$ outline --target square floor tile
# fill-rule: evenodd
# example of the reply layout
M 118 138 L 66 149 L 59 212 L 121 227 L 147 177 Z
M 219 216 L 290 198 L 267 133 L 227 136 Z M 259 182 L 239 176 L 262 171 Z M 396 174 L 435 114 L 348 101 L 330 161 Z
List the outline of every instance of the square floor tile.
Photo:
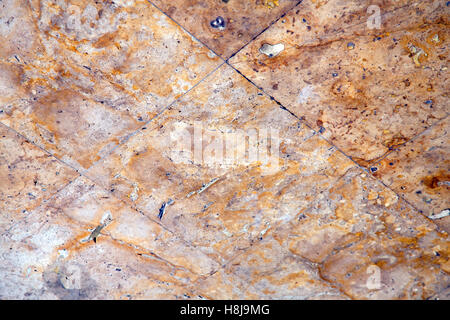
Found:
M 207 79 L 132 138 L 114 151 L 112 155 L 89 170 L 88 176 L 122 199 L 131 203 L 150 217 L 157 220 L 162 213 L 161 223 L 169 229 L 197 247 L 202 247 L 222 263 L 263 236 L 267 230 L 277 224 L 295 217 L 301 208 L 307 206 L 314 195 L 328 188 L 354 164 L 337 150 L 259 91 L 230 67 L 224 65 L 215 76 Z M 234 143 L 229 135 L 240 131 L 249 135 Z M 196 152 L 203 153 L 203 158 L 196 158 Z M 225 144 L 225 157 L 220 157 Z M 265 153 L 269 144 L 272 151 Z M 226 158 L 229 151 L 234 157 Z M 240 153 L 240 147 L 247 150 Z M 257 154 L 261 157 L 248 157 Z
M 391 153 L 385 158 L 374 166 L 376 170 L 373 174 L 417 208 L 426 216 L 435 216 L 444 212 L 450 208 L 450 161 L 448 160 L 449 146 L 448 148 L 450 121 L 448 117 L 414 139 Z M 450 231 L 450 216 L 447 215 L 433 221 L 449 233 Z
M 368 166 L 390 150 L 405 142 L 446 116 L 448 78 L 446 74 L 446 63 L 448 32 L 442 27 L 447 8 L 422 5 L 418 8 L 412 4 L 393 12 L 403 11 L 403 16 L 421 14 L 419 19 L 401 19 L 410 23 L 406 26 L 398 27 L 394 18 L 377 34 L 363 24 L 356 25 L 357 29 L 329 34 L 320 30 L 333 28 L 320 24 L 320 18 L 314 28 L 327 39 L 310 39 L 303 27 L 306 18 L 300 9 L 291 11 L 281 20 L 261 35 L 242 51 L 230 60 L 231 64 L 298 116 L 303 118 L 314 128 L 321 131 L 335 145 L 361 165 Z M 270 58 L 264 49 L 266 44 L 275 45 L 284 45 L 284 51 Z M 343 12 L 336 11 L 338 16 L 344 15 L 345 10 L 357 6 L 355 1 L 352 5 L 339 7 Z M 319 8 L 318 17 L 329 16 Z M 331 1 L 328 10 L 332 12 Z
M 188 31 L 219 55 L 226 59 L 235 53 L 290 9 L 296 6 L 301 1 L 295 0 L 279 0 L 275 1 L 267 0 L 254 0 L 246 1 L 228 0 L 230 1 L 216 0 L 205 1 L 197 0 L 178 0 L 174 1 L 152 0 L 154 4 Z
M 39 148 L 4 126 L 0 124 L 0 224 L 9 224 L 18 221 L 27 215 L 27 211 L 31 210 L 37 206 L 44 200 L 49 198 L 56 192 L 78 176 L 76 171 L 65 165 L 49 154 Z

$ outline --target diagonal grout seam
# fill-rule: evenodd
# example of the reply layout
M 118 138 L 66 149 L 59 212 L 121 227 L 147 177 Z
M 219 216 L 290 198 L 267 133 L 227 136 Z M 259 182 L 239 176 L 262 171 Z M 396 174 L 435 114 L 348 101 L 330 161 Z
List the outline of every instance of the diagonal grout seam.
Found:
M 80 172 L 75 168 L 52 154 L 48 151 L 33 142 L 18 132 L 4 124 L 5 123 L 0 122 L 0 126 L 4 126 L 8 130 L 16 134 L 27 141 L 31 144 L 55 159 L 62 164 L 69 167 L 77 172 L 78 176 L 59 189 L 53 193 L 47 198 L 43 199 L 43 201 L 48 201 L 58 195 L 61 191 L 69 186 L 74 182 L 81 177 L 83 177 L 95 184 L 105 191 L 111 193 L 103 185 L 95 181 L 91 178 Z M 115 198 L 122 202 L 137 212 L 141 214 L 154 223 L 158 224 L 160 226 L 165 230 L 172 234 L 176 234 L 174 232 L 163 225 L 142 212 L 141 210 L 117 196 L 112 194 Z M 21 219 L 8 228 L 5 233 L 18 223 L 24 220 Z M 192 245 L 188 243 L 182 238 L 180 237 L 184 244 L 192 247 Z M 42 205 L 41 203 L 38 207 Z
M 342 29 L 338 29 L 331 33 L 331 36 L 327 38 L 324 37 L 316 39 L 320 42 L 316 44 L 311 40 L 307 41 L 300 46 L 297 45 L 285 47 L 285 51 L 286 50 L 299 47 L 301 48 L 310 46 L 315 47 L 322 46 L 334 42 L 348 39 L 349 40 L 354 38 L 350 36 L 348 37 L 342 37 L 333 38 L 333 36 L 338 36 Z M 391 14 L 399 10 L 409 7 L 414 4 L 406 4 L 406 5 L 399 7 L 381 14 L 381 17 L 385 17 L 386 15 Z M 268 27 L 256 36 L 249 42 L 227 59 L 227 61 L 236 55 L 258 37 L 268 29 Z M 367 23 L 365 22 L 360 22 L 347 26 L 347 28 L 352 28 Z M 280 18 L 284 17 L 289 11 L 293 11 L 302 1 L 293 8 L 289 10 L 284 14 Z M 395 30 L 397 32 L 405 29 L 408 30 L 408 28 L 402 28 Z M 243 61 L 237 61 L 232 64 L 237 65 Z M 273 23 L 276 23 L 279 19 Z M 273 25 L 272 23 L 269 27 Z M 321 42 L 323 40 L 326 42 Z
M 167 106 L 162 110 L 154 117 L 145 123 L 142 127 L 144 127 L 153 120 L 161 114 L 168 108 L 185 95 L 211 74 L 213 73 L 223 65 L 222 63 L 190 89 L 184 93 L 181 97 L 173 102 Z M 236 69 L 228 63 L 228 58 L 225 63 L 234 69 L 257 88 L 262 91 L 278 104 L 280 108 L 290 113 L 294 116 L 301 121 L 302 120 L 276 100 L 265 92 Z M 122 143 L 114 147 L 109 153 L 99 160 L 97 162 L 102 160 L 109 156 L 118 147 L 127 141 L 133 136 L 139 132 L 140 132 L 142 128 L 140 128 L 126 137 Z M 229 58 L 231 58 L 251 42 L 264 32 L 281 18 L 287 14 L 285 13 L 274 21 L 267 27 L 240 49 Z M 354 162 L 351 157 L 347 156 L 344 152 L 328 141 L 321 135 L 320 136 L 325 140 L 348 158 Z M 79 173 L 77 169 L 52 155 L 54 157 L 61 162 L 66 165 L 70 167 Z M 50 198 L 72 183 L 74 181 L 71 181 L 61 189 L 54 193 Z M 47 153 L 51 154 L 46 150 L 31 142 L 36 146 Z M 180 25 L 177 23 L 178 25 L 191 35 L 194 39 L 198 40 L 191 34 Z M 355 162 L 357 166 L 367 172 L 366 168 L 362 167 Z M 214 51 L 200 41 L 198 41 L 210 50 L 215 53 Z M 88 177 L 87 177 L 82 174 L 81 175 L 85 177 L 91 181 L 97 184 L 97 183 Z M 306 122 L 304 122 L 306 126 L 315 132 Z M 155 7 L 162 12 L 159 8 L 150 1 L 149 2 Z M 236 257 L 240 255 L 240 254 L 230 259 L 226 264 L 227 264 Z M 15 132 L 24 138 L 29 141 L 26 137 L 22 136 L 19 132 Z M 294 8 L 303 1 L 299 1 L 293 8 Z M 171 17 L 168 17 L 172 20 L 176 23 Z M 221 56 L 216 54 L 217 56 L 221 58 Z M 13 129 L 8 127 L 9 129 L 15 131 Z
M 87 172 L 100 161 L 104 160 L 111 155 L 114 151 L 116 149 L 127 142 L 130 138 L 142 131 L 142 128 L 146 127 L 148 124 L 158 117 L 174 104 L 180 100 L 192 90 L 209 77 L 225 64 L 225 62 L 222 62 L 213 70 L 209 73 L 181 96 L 168 105 L 163 109 L 156 115 L 151 119 L 145 123 L 140 128 L 133 132 L 123 139 L 121 143 L 117 145 L 104 156 L 93 164 L 92 166 L 85 171 Z M 4 126 L 13 132 L 14 132 L 23 138 L 28 141 L 33 145 L 50 155 L 61 163 L 69 167 L 80 175 L 72 181 L 69 182 L 63 189 L 70 185 L 73 182 L 81 176 L 92 182 L 97 185 L 101 188 L 109 193 L 109 191 L 104 186 L 71 165 L 60 159 L 54 155 L 50 152 L 38 145 L 15 130 L 0 122 L 0 124 Z M 134 210 L 145 216 L 146 218 L 162 227 L 162 228 L 179 237 L 185 245 L 196 248 L 197 247 L 185 241 L 183 237 L 181 237 L 174 232 L 163 225 L 159 222 L 153 219 L 144 213 L 141 210 L 129 203 L 114 194 L 112 194 L 114 197 L 130 207 Z M 57 195 L 60 190 L 52 194 L 52 197 Z M 214 271 L 213 274 L 222 268 L 222 265 L 219 269 Z M 220 266 L 220 261 L 215 261 L 218 262 Z
M 396 145 L 396 146 L 389 150 L 375 162 L 371 166 L 376 166 L 380 164 L 380 162 L 389 156 L 393 153 L 397 151 L 401 148 L 408 144 L 413 142 L 421 136 L 430 131 L 436 126 L 442 122 L 446 120 L 446 119 L 449 115 L 449 113 L 447 113 L 444 117 L 440 119 L 422 131 L 418 133 L 406 142 Z
M 70 181 L 57 190 L 47 197 L 43 198 L 41 202 L 38 206 L 33 209 L 34 210 L 42 205 L 43 202 L 47 202 L 54 198 L 56 196 L 62 191 L 65 189 L 80 177 L 82 175 L 77 175 L 79 176 Z M 6 229 L 0 234 L 0 237 L 10 232 L 10 230 L 16 226 L 18 224 L 23 221 L 28 217 L 26 216 L 21 219 L 16 221 L 10 226 Z
M 165 16 L 179 27 L 191 37 L 196 41 L 205 47 L 213 53 L 223 61 L 225 62 L 227 60 L 210 48 L 208 45 L 201 41 L 185 28 L 170 16 L 166 13 L 160 8 L 150 0 L 147 0 L 147 1 Z
M 219 69 L 226 63 L 222 62 L 195 84 L 180 96 L 162 109 L 153 117 L 146 122 L 138 129 L 130 133 L 119 143 L 115 146 L 106 154 L 91 165 L 86 171 L 88 171 L 98 163 L 104 160 L 110 156 L 116 149 L 124 144 L 135 135 L 142 131 L 146 126 L 152 122 L 162 114 L 169 108 L 178 102 L 204 81 Z
M 299 117 L 294 113 L 283 105 L 277 100 L 254 82 L 246 76 L 239 70 L 237 68 L 230 64 L 229 59 L 237 54 L 241 50 L 260 35 L 263 33 L 278 20 L 283 17 L 290 11 L 295 9 L 302 1 L 300 1 L 296 6 L 289 10 L 285 13 L 278 19 L 268 27 L 266 28 L 250 41 L 243 47 L 226 60 L 226 64 L 235 70 L 235 71 L 270 98 L 272 100 L 279 105 L 282 110 L 286 111 L 299 120 L 300 122 L 305 124 L 308 128 L 312 130 L 328 143 L 335 148 L 346 157 L 354 163 L 362 170 L 367 173 L 384 186 L 393 192 L 418 212 L 424 216 L 422 211 L 415 206 L 407 200 L 400 194 L 387 185 L 382 181 L 378 178 L 372 175 L 370 171 L 366 168 L 357 163 L 353 158 L 348 155 L 333 143 L 329 141 L 320 133 L 313 129 L 313 128 L 303 117 Z M 448 116 L 448 112 L 445 117 L 439 120 L 435 123 L 406 142 L 390 150 L 381 157 L 376 163 L 378 163 L 388 155 L 399 148 L 416 138 L 425 132 L 433 127 L 438 123 L 444 120 Z M 407 7 L 414 4 L 413 2 L 412 4 L 408 4 L 387 12 L 382 15 L 383 16 L 392 13 L 396 11 Z M 440 229 L 435 222 L 427 217 L 425 217 L 429 220 L 439 229 Z M 360 25 L 364 23 L 364 22 L 350 26 L 352 27 Z
M 225 59 L 206 44 L 200 40 L 184 27 L 170 16 L 170 15 L 165 12 L 150 0 L 147 0 L 147 1 L 173 22 L 177 25 L 194 39 L 198 42 L 200 43 L 208 49 L 225 62 L 235 55 L 245 47 L 251 42 L 257 38 L 258 36 L 264 32 L 281 18 L 285 16 L 288 12 L 292 10 L 296 7 L 303 2 L 303 0 L 299 0 L 292 8 L 288 9 L 278 18 L 269 23 L 270 24 L 266 27 L 251 39 L 239 49 L 235 52 L 229 57 Z
M 313 128 L 303 117 L 299 117 L 294 113 L 283 105 L 272 96 L 266 92 L 264 90 L 262 87 L 258 87 L 256 84 L 227 62 L 228 65 L 234 69 L 243 77 L 253 85 L 260 90 L 272 100 L 278 104 L 281 109 L 289 113 L 296 118 L 302 123 L 315 132 L 318 136 L 324 140 L 329 144 L 335 148 L 342 154 L 356 165 L 360 169 L 367 173 L 372 177 L 379 183 L 380 183 L 385 187 L 390 190 L 414 209 L 423 216 L 424 216 L 431 222 L 440 230 L 440 227 L 432 220 L 423 214 L 424 213 L 411 203 L 403 196 L 389 186 L 388 186 L 379 178 L 373 176 L 369 169 L 365 168 L 355 161 L 352 157 L 348 155 L 342 150 L 337 146 L 326 138 L 321 134 L 315 130 Z M 433 127 L 439 122 L 444 120 L 448 116 L 446 116 L 425 130 L 414 137 L 412 139 L 416 138 L 432 127 Z M 412 140 L 408 140 L 405 144 L 409 142 Z M 397 148 L 392 150 L 392 151 L 397 150 Z
M 258 86 L 241 72 L 230 64 L 229 60 L 263 33 L 269 28 L 286 15 L 290 11 L 295 9 L 299 5 L 303 2 L 303 0 L 299 1 L 294 7 L 288 10 L 284 13 L 277 19 L 276 19 L 265 28 L 259 33 L 255 36 L 246 44 L 234 53 L 227 59 L 225 60 L 207 45 L 198 39 L 190 32 L 152 2 L 153 1 L 147 0 L 151 4 L 186 32 L 194 39 L 200 43 L 201 43 L 207 48 L 223 60 L 224 60 L 226 64 L 232 68 L 243 77 L 258 89 L 268 96 L 272 100 L 278 104 L 282 110 L 286 111 L 303 123 L 310 129 L 317 133 L 304 119 L 300 118 L 274 98 L 263 90 L 263 88 Z M 334 144 L 330 142 L 319 133 L 319 136 L 326 141 L 337 150 L 354 163 L 361 169 L 369 174 L 371 173 L 365 168 L 361 166 Z M 222 269 L 236 258 L 252 247 L 251 245 L 240 253 L 232 257 L 222 265 L 216 272 Z M 397 8 L 384 14 L 392 13 L 409 5 L 410 4 Z M 405 199 L 394 191 L 392 189 L 388 188 L 403 199 Z M 362 24 L 363 23 L 359 23 L 354 25 L 355 26 Z M 213 74 L 218 68 L 212 72 Z M 417 210 L 413 205 L 412 207 Z M 408 204 L 410 203 L 405 200 Z
M 162 110 L 154 117 L 141 126 L 142 127 L 127 136 L 121 143 L 117 145 L 107 154 L 96 162 L 89 168 L 85 171 L 89 171 L 94 165 L 100 161 L 105 159 L 113 153 L 115 149 L 127 142 L 131 137 L 139 133 L 143 128 L 173 105 L 201 83 L 217 70 L 225 64 L 225 62 L 219 64 L 216 68 L 209 73 L 181 96 L 168 105 Z M 91 178 L 70 164 L 60 159 L 53 154 L 29 139 L 23 135 L 12 128 L 1 122 L 0 121 L 0 125 L 4 126 L 9 130 L 15 133 L 33 145 L 54 158 L 60 163 L 69 167 L 80 175 L 66 185 L 61 190 L 70 185 L 70 184 L 81 176 L 92 182 L 97 185 L 101 188 L 109 193 L 109 191 L 101 184 Z M 119 197 L 113 194 L 114 197 L 129 206 L 136 211 L 143 215 L 151 221 L 157 224 L 172 234 L 176 234 L 174 232 L 163 225 L 142 212 L 142 211 Z M 187 245 L 192 247 L 192 245 L 188 243 L 181 237 L 180 239 Z M 51 197 L 56 195 L 61 191 L 57 190 Z
M 90 166 L 85 172 L 88 172 L 93 166 L 109 157 L 117 148 L 124 144 L 135 135 L 142 131 L 148 124 L 158 117 L 174 104 L 180 100 L 191 91 L 217 70 L 225 64 L 225 60 L 221 56 L 217 54 L 207 46 L 197 39 L 190 33 L 155 5 L 149 1 L 147 1 L 175 23 L 194 39 L 203 45 L 220 58 L 223 62 L 221 63 L 182 95 L 169 104 L 160 111 L 152 118 L 143 124 L 140 128 L 129 134 L 118 144 L 105 155 Z M 43 148 L 13 129 L 0 122 L 3 125 L 20 136 L 28 141 L 32 144 L 53 157 L 63 164 L 69 167 L 82 176 L 100 187 L 106 191 L 109 192 L 103 185 L 98 183 L 82 172 L 70 164 L 60 159 L 50 152 Z M 113 196 L 146 217 L 151 221 L 159 225 L 164 229 L 175 235 L 175 233 L 157 221 L 148 216 L 138 209 L 126 202 L 122 199 L 113 194 Z M 188 243 L 182 238 L 180 238 L 187 246 L 193 246 Z M 56 191 L 51 197 L 55 196 L 60 191 Z M 64 188 L 71 184 L 74 181 L 70 181 Z
M 33 142 L 28 139 L 24 136 L 13 129 L 0 122 L 0 126 L 4 126 L 8 130 L 16 134 L 44 152 L 54 158 L 60 163 L 69 167 L 78 173 L 78 176 L 74 179 L 70 181 L 61 188 L 56 191 L 42 201 L 47 202 L 58 195 L 61 191 L 65 189 L 77 180 L 78 178 L 83 177 L 94 183 L 95 185 L 99 185 L 99 184 L 83 174 L 79 172 L 69 164 L 61 160 L 43 148 L 37 145 Z M 155 254 L 150 250 L 145 248 L 140 250 L 149 252 L 151 256 L 168 264 L 177 269 L 186 269 L 173 263 L 168 260 L 162 258 Z M 145 216 L 150 220 L 154 222 L 153 220 L 136 208 L 135 208 L 126 202 L 122 199 L 114 196 L 119 200 Z M 23 219 L 17 221 L 5 231 L 2 235 L 5 234 L 12 228 L 23 220 Z M 120 240 L 123 244 L 133 247 L 136 247 L 136 245 Z M 119 239 L 114 239 L 109 233 L 108 235 L 111 239 L 115 241 L 119 241 Z M 189 243 L 186 243 L 184 239 L 180 238 L 183 242 L 185 244 L 192 247 Z M 164 226 L 158 223 L 160 225 L 165 229 L 174 234 L 171 230 L 169 230 Z M 80 226 L 86 225 L 78 221 L 77 221 Z M 109 191 L 104 188 L 100 185 L 100 187 L 106 191 Z M 196 273 L 190 270 L 189 271 L 195 274 Z M 214 273 L 218 271 L 215 269 Z M 68 218 L 73 219 L 71 218 L 67 216 Z
M 296 7 L 303 2 L 299 1 L 294 7 L 288 10 L 277 19 L 275 20 L 254 37 L 246 44 L 225 60 L 226 64 L 231 67 L 243 77 L 258 89 L 265 93 L 269 98 L 277 103 L 280 107 L 280 108 L 289 113 L 300 121 L 304 123 L 307 127 L 317 133 L 305 120 L 300 118 L 287 108 L 285 107 L 273 97 L 265 92 L 262 87 L 257 86 L 257 85 L 238 70 L 231 65 L 228 61 L 229 60 L 263 33 L 280 19 L 286 15 L 290 10 L 294 10 L 295 6 Z M 216 53 L 208 46 L 199 40 L 187 30 L 176 21 L 169 16 L 158 7 L 149 0 L 148 0 L 151 4 L 159 10 L 175 23 L 178 25 L 196 40 L 201 43 L 207 48 L 213 52 L 218 56 L 223 59 L 221 56 Z M 361 166 L 339 148 L 325 138 L 319 133 L 319 136 L 326 141 L 354 163 L 355 163 L 357 167 L 370 174 L 370 172 L 365 168 Z M 250 246 L 231 258 L 223 264 L 222 264 L 220 268 L 210 275 L 206 277 L 212 276 L 215 273 L 223 269 L 230 263 L 240 256 L 254 246 Z M 387 186 L 381 181 L 375 178 L 375 180 L 379 182 L 387 188 L 394 192 L 395 194 L 401 198 L 412 207 L 416 210 L 420 212 L 420 211 L 403 198 L 403 197 Z M 347 294 L 339 287 L 336 288 L 351 299 L 352 297 Z M 329 283 L 333 287 L 337 286 L 325 278 L 324 281 Z M 390 13 L 403 8 L 407 6 L 405 6 L 398 8 L 384 14 Z M 258 241 L 255 245 L 257 246 L 259 243 Z M 318 269 L 319 274 L 321 269 Z M 360 23 L 355 25 L 356 26 L 362 23 Z
M 287 10 L 276 19 L 274 20 L 267 26 L 251 39 L 239 49 L 226 59 L 227 62 L 251 43 L 267 30 L 273 25 L 277 23 L 280 19 L 285 17 L 287 13 L 294 10 L 297 7 L 304 1 L 302 0 L 300 0 L 291 8 Z

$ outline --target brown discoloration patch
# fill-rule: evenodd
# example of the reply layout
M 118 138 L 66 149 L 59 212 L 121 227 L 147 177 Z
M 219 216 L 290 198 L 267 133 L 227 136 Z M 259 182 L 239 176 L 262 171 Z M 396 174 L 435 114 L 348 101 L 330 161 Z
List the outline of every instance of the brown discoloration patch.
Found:
M 445 188 L 450 182 L 450 174 L 446 171 L 442 171 L 442 170 L 432 175 L 426 176 L 420 181 L 428 188 L 431 189 L 441 188 Z

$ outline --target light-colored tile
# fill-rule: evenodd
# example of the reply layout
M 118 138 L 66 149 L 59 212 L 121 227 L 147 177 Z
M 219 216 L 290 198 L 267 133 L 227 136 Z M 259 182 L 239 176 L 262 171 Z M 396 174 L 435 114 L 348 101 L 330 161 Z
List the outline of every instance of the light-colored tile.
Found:
M 359 1 L 343 1 L 337 9 L 332 1 L 317 9 L 310 8 L 313 12 L 309 18 L 301 9 L 293 10 L 231 59 L 230 63 L 299 117 L 304 117 L 307 122 L 360 164 L 366 166 L 378 159 L 391 149 L 405 142 L 446 116 L 448 95 L 448 75 L 445 57 L 448 53 L 448 29 L 442 27 L 449 9 L 444 3 L 432 4 L 426 1 L 417 5 L 413 4 L 393 12 L 402 14 L 398 17 L 386 20 L 382 29 L 370 29 L 364 24 L 356 24 L 357 30 L 343 28 L 341 32 L 325 32 L 346 19 L 362 17 L 351 10 L 360 7 Z M 276 56 L 270 57 L 259 51 L 264 44 L 282 44 L 286 48 Z M 317 33 L 312 39 L 304 29 L 303 19 L 316 21 L 312 29 Z M 341 17 L 334 22 L 327 18 L 332 15 Z M 406 25 L 399 27 L 397 21 L 405 21 Z M 333 25 L 322 24 L 322 18 Z M 420 15 L 413 20 L 408 16 Z
M 10 0 L 2 5 L 12 10 L 4 10 L 0 34 L 7 49 L 0 51 L 0 87 L 5 89 L 5 95 L 0 102 L 0 121 L 13 128 L 37 144 L 81 170 L 89 168 L 94 162 L 108 153 L 111 149 L 191 88 L 204 77 L 222 63 L 221 59 L 193 38 L 153 6 L 146 1 L 119 2 L 115 3 L 80 1 L 48 1 L 24 3 Z M 23 40 L 16 40 L 17 34 L 9 29 L 17 30 L 22 22 L 27 31 Z
M 327 192 L 307 209 L 298 218 L 268 232 L 267 237 L 259 243 L 231 261 L 223 272 L 228 275 L 238 277 L 248 282 L 248 291 L 262 299 L 323 299 L 327 297 L 334 298 L 373 299 L 419 299 L 434 298 L 449 299 L 444 291 L 450 280 L 448 273 L 448 235 L 437 231 L 435 225 L 429 222 L 398 196 L 361 170 L 354 168 L 343 177 Z M 218 281 L 218 287 L 223 285 Z
M 166 206 L 161 222 L 164 226 L 183 237 L 187 241 L 208 251 L 222 263 L 250 245 L 274 225 L 294 218 L 320 192 L 328 188 L 354 164 L 334 148 L 260 92 L 230 67 L 222 66 L 216 74 L 202 83 L 153 122 L 150 127 L 136 135 L 116 150 L 112 156 L 94 166 L 87 175 L 125 201 L 129 201 L 153 219 L 158 219 L 161 207 L 171 199 L 175 202 Z M 217 141 L 227 140 L 226 134 L 239 130 L 250 133 L 254 129 L 259 135 L 257 139 L 241 139 L 235 144 L 225 142 L 225 154 L 235 152 L 237 146 L 247 147 L 248 153 L 264 151 L 266 140 L 263 129 L 279 135 L 279 143 L 273 142 L 273 153 L 265 164 L 264 158 L 250 160 L 240 156 L 230 163 L 209 155 L 208 149 L 213 144 L 210 135 L 216 134 Z M 196 161 L 196 148 L 192 141 L 203 145 L 201 161 Z M 220 179 L 203 192 L 192 194 L 216 178 Z M 195 135 L 196 126 L 202 126 L 203 136 Z M 180 152 L 182 143 L 190 144 L 184 152 Z M 249 144 L 255 149 L 248 149 Z
M 27 215 L 27 211 L 31 210 L 37 206 L 44 200 L 49 198 L 60 189 L 78 176 L 76 171 L 68 167 L 49 154 L 34 145 L 19 135 L 4 126 L 0 124 L 0 221 L 2 232 L 4 227 L 21 219 Z
M 215 52 L 226 59 L 237 52 L 261 32 L 298 3 L 298 0 L 282 0 L 232 1 L 213 0 L 215 1 L 185 0 L 168 1 L 158 0 L 154 0 L 153 3 L 169 16 Z M 220 17 L 223 18 L 223 25 L 220 19 L 214 28 L 210 23 Z

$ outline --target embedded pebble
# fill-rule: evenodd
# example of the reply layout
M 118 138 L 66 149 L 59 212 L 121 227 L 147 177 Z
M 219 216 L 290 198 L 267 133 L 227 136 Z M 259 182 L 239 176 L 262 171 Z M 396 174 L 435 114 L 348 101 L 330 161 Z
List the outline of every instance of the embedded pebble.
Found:
M 269 57 L 274 57 L 281 53 L 285 48 L 284 44 L 278 44 L 272 45 L 265 43 L 267 44 L 262 45 L 262 47 L 258 50 L 262 53 L 268 56 Z
M 220 16 L 219 15 L 216 19 L 211 21 L 210 23 L 211 27 L 221 30 L 224 30 L 226 25 L 224 18 Z
M 437 214 L 433 214 L 427 217 L 433 220 L 438 219 L 440 219 L 450 215 L 450 209 L 444 209 L 444 210 Z

